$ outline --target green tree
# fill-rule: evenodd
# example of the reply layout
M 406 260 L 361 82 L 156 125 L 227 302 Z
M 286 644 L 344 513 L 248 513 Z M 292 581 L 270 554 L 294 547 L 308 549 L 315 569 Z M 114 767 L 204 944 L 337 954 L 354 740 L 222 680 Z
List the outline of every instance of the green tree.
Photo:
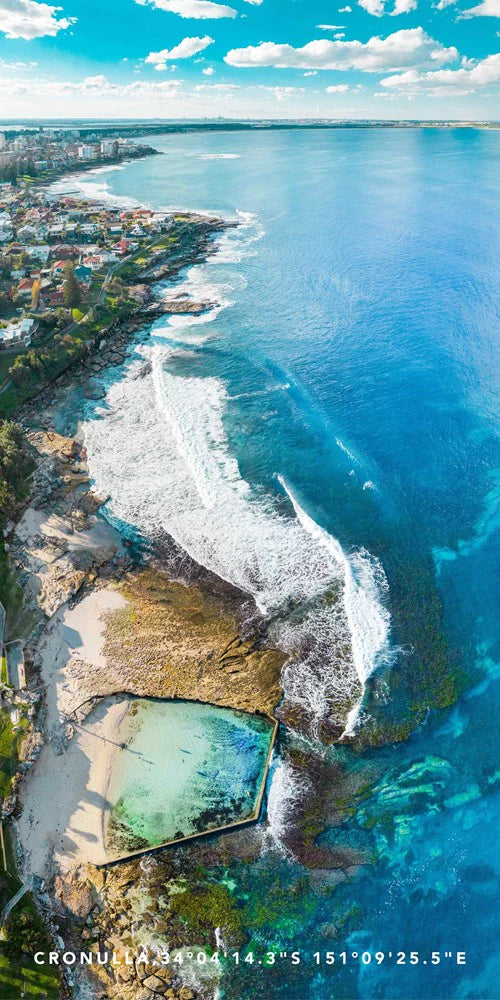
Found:
M 46 938 L 40 918 L 28 910 L 20 911 L 14 910 L 7 923 L 8 936 L 3 946 L 4 953 L 12 960 L 19 960 L 19 954 L 32 955 L 37 951 L 45 949 L 47 944 Z
M 0 421 L 0 520 L 6 517 L 24 493 L 26 477 L 31 468 L 31 462 L 24 450 L 22 433 L 20 427 L 11 421 Z
M 81 301 L 81 295 L 80 288 L 75 275 L 73 266 L 69 261 L 65 267 L 65 278 L 63 287 L 64 299 L 65 305 L 69 308 L 75 308 Z

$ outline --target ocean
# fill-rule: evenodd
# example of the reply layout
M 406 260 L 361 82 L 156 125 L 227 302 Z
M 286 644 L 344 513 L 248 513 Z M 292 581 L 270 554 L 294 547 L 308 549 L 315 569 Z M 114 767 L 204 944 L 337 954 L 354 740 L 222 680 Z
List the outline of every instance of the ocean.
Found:
M 146 536 L 163 529 L 196 561 L 251 595 L 274 641 L 291 653 L 284 677 L 285 703 L 301 717 L 301 736 L 283 732 L 270 778 L 268 847 L 252 865 L 235 860 L 227 873 L 253 944 L 309 954 L 329 948 L 348 957 L 329 968 L 305 958 L 296 968 L 284 959 L 269 969 L 247 966 L 222 981 L 219 994 L 229 1000 L 358 998 L 495 1000 L 500 980 L 493 905 L 499 873 L 495 845 L 498 666 L 498 280 L 499 132 L 465 128 L 382 129 L 187 134 L 153 138 L 162 155 L 65 181 L 92 196 L 219 214 L 241 223 L 218 239 L 216 253 L 165 290 L 217 303 L 205 315 L 158 319 L 121 374 L 110 379 L 105 409 L 91 403 L 84 428 L 90 467 L 98 491 L 110 496 L 109 517 Z M 314 762 L 301 777 L 296 764 L 298 752 L 338 776 L 338 800 L 322 787 L 327 820 L 317 842 L 330 853 L 351 851 L 348 869 L 311 869 L 292 850 L 286 834 L 299 802 L 317 793 Z M 343 743 L 325 744 L 326 718 L 332 731 Z M 264 892 L 268 909 L 251 905 Z M 362 964 L 363 952 L 385 956 Z

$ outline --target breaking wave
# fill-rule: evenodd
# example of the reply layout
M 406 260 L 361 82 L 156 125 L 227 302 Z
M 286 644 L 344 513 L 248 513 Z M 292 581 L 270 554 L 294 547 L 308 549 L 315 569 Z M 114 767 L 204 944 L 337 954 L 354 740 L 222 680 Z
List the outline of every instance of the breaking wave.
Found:
M 237 274 L 223 267 L 223 283 L 215 284 L 213 264 L 232 264 L 255 252 L 253 246 L 265 233 L 254 214 L 237 212 L 239 226 L 222 233 L 208 262 L 191 267 L 175 289 L 176 294 L 217 304 L 203 315 L 171 315 L 152 324 L 150 342 L 140 350 L 148 362 L 131 362 L 122 379 L 107 390 L 106 405 L 98 410 L 99 419 L 88 419 L 84 428 L 89 464 L 98 494 L 109 496 L 109 514 L 151 538 L 166 533 L 197 563 L 252 597 L 258 610 L 267 620 L 268 636 L 290 656 L 283 672 L 285 703 L 299 711 L 314 736 L 325 718 L 341 733 L 349 714 L 351 732 L 367 676 L 388 653 L 389 617 L 382 604 L 386 584 L 382 567 L 363 550 L 346 555 L 338 542 L 306 513 L 283 478 L 279 479 L 292 505 L 289 515 L 283 513 L 273 497 L 245 481 L 229 448 L 222 418 L 231 400 L 219 378 L 175 376 L 168 369 L 168 362 L 182 346 L 196 347 L 212 337 L 209 325 L 230 302 Z M 76 178 L 85 194 L 95 198 L 106 186 L 89 180 Z M 355 457 L 338 438 L 337 443 L 355 462 Z M 269 391 L 287 390 L 289 384 L 272 386 Z
M 282 479 L 293 507 L 290 517 L 279 512 L 273 498 L 252 487 L 241 476 L 237 462 L 230 452 L 222 418 L 229 398 L 219 379 L 172 375 L 165 366 L 176 350 L 157 345 L 141 349 L 151 365 L 137 378 L 139 362 L 131 365 L 125 378 L 109 388 L 101 419 L 85 421 L 84 430 L 91 471 L 98 494 L 110 496 L 110 514 L 133 525 L 150 538 L 165 531 L 198 563 L 253 597 L 261 614 L 268 617 L 271 637 L 291 655 L 284 674 L 285 697 L 304 711 L 313 725 L 338 713 L 337 724 L 344 722 L 348 709 L 358 697 L 388 635 L 388 618 L 374 594 L 384 575 L 362 551 L 347 559 L 339 544 L 304 512 Z

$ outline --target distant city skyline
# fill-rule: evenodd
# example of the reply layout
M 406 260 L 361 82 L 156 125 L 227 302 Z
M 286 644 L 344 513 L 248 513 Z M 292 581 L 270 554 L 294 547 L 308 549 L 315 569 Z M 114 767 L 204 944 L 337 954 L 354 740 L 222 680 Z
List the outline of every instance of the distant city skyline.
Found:
M 0 0 L 0 117 L 5 118 L 195 118 L 464 119 L 492 120 L 499 117 L 500 77 L 499 29 L 500 0 L 358 0 L 349 4 L 299 0 L 231 0 L 231 6 L 210 0 L 120 0 L 119 9 L 116 0 L 63 0 L 63 7 L 30 0 Z

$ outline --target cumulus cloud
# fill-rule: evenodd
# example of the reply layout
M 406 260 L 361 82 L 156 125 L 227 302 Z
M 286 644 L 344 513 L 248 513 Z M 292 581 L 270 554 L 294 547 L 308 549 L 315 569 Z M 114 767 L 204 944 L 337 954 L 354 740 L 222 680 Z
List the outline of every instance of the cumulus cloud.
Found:
M 420 72 L 414 69 L 385 78 L 381 82 L 381 86 L 389 90 L 410 93 L 427 93 L 433 96 L 449 94 L 464 95 L 472 92 L 479 88 L 500 82 L 500 53 L 485 58 L 471 68 L 461 67 L 455 70 L 447 69 L 441 69 L 436 71 Z
M 206 19 L 235 18 L 238 12 L 232 7 L 206 0 L 135 0 L 139 5 L 148 6 L 168 12 L 176 14 L 183 18 L 200 19 Z
M 74 17 L 58 17 L 58 13 L 63 8 L 31 0 L 0 0 L 0 32 L 4 33 L 8 39 L 14 39 L 21 38 L 27 40 L 47 36 L 55 36 L 61 30 L 65 30 L 78 20 Z
M 338 12 L 341 13 L 351 13 L 352 11 L 352 7 L 349 5 L 347 5 L 343 7 L 338 9 Z
M 317 30 L 318 29 L 328 31 L 326 30 L 330 30 L 334 31 L 339 30 L 345 27 L 345 25 L 320 24 L 316 25 Z
M 271 66 L 281 68 L 324 69 L 356 69 L 366 72 L 381 72 L 412 67 L 422 68 L 433 63 L 443 64 L 458 59 L 458 53 L 455 47 L 446 48 L 426 34 L 422 27 L 410 29 L 403 29 L 384 38 L 374 36 L 364 43 L 357 40 L 345 41 L 313 40 L 299 49 L 285 43 L 263 42 L 256 46 L 230 50 L 224 58 L 227 63 L 234 66 L 249 67 Z
M 343 93 L 347 92 L 350 88 L 347 84 L 337 84 L 339 85 L 334 85 L 326 87 L 326 92 L 331 94 L 332 93 Z
M 417 0 L 395 0 L 394 6 L 392 10 L 386 11 L 387 4 L 388 0 L 358 0 L 359 5 L 369 13 L 374 16 L 380 17 L 387 12 L 391 16 L 395 16 L 409 12 L 413 10 L 417 9 Z
M 304 88 L 299 88 L 291 86 L 277 86 L 273 87 L 263 86 L 260 88 L 262 89 L 274 94 L 274 95 L 278 101 L 286 100 L 296 95 L 297 93 L 304 92 Z
M 202 68 L 202 73 L 205 75 L 212 75 L 216 72 L 215 71 L 213 67 L 210 66 L 203 69 Z
M 149 64 L 153 64 L 156 70 L 165 70 L 167 61 L 172 61 L 189 58 L 208 47 L 215 40 L 207 35 L 202 38 L 198 37 L 186 37 L 177 45 L 170 50 L 166 49 L 156 52 L 152 52 L 146 57 L 145 62 Z
M 35 79 L 31 78 L 6 78 L 0 79 L 0 94 L 11 94 L 32 97 L 33 95 L 59 98 L 76 95 L 101 97 L 110 95 L 126 99 L 136 96 L 148 98 L 176 96 L 181 86 L 181 81 L 173 80 L 152 83 L 144 81 L 136 81 L 126 84 L 117 84 L 110 81 L 103 75 L 94 75 L 77 82 L 63 81 L 55 81 L 42 78 Z
M 480 16 L 496 17 L 500 17 L 500 0 L 482 0 L 482 2 L 475 6 L 465 10 L 460 14 L 460 18 L 468 18 Z

